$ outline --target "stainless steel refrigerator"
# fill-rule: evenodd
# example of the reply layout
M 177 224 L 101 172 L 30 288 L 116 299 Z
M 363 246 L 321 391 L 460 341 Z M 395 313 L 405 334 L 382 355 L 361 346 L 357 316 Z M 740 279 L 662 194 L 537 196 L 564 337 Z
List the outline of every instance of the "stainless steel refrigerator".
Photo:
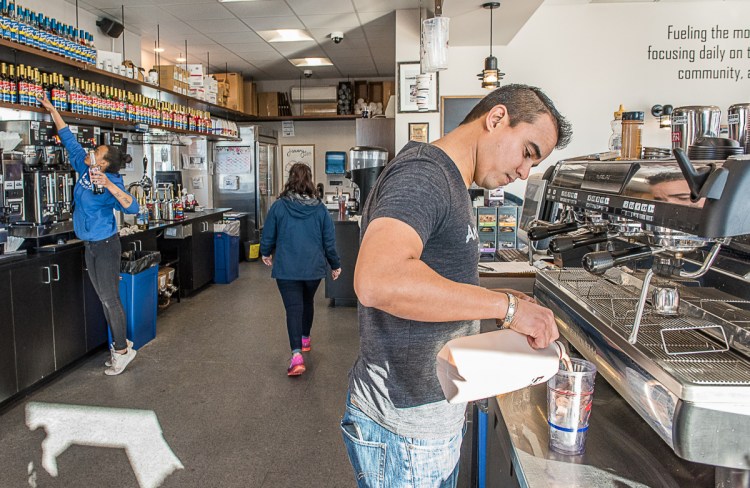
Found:
M 247 221 L 249 229 L 262 230 L 270 205 L 275 201 L 278 191 L 275 185 L 278 171 L 278 140 L 276 131 L 259 126 L 240 126 L 240 142 L 223 142 L 214 144 L 213 198 L 215 207 L 230 207 L 236 212 L 248 212 Z

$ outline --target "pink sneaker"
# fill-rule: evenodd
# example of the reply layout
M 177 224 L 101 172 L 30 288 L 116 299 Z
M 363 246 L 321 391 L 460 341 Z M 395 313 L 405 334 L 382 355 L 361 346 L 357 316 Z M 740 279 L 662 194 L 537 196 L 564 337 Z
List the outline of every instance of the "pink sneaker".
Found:
M 308 337 L 302 337 L 302 346 L 301 350 L 304 352 L 309 352 L 311 349 L 311 339 Z
M 288 376 L 296 376 L 300 375 L 305 372 L 306 368 L 305 367 L 303 358 L 301 354 L 293 354 L 287 372 Z

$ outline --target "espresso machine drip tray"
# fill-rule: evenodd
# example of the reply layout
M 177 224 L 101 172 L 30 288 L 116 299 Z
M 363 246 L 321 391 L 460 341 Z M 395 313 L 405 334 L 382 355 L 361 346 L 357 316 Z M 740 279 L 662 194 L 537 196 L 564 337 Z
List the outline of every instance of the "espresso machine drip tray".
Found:
M 673 383 L 675 393 L 682 398 L 692 398 L 691 391 L 708 386 L 730 387 L 735 386 L 747 387 L 741 393 L 750 400 L 750 361 L 728 349 L 727 336 L 735 338 L 750 334 L 750 313 L 730 305 L 742 302 L 711 288 L 680 287 L 683 304 L 679 316 L 671 317 L 656 314 L 650 306 L 645 308 L 637 343 L 629 346 L 648 368 L 662 371 L 659 375 Z M 634 322 L 641 286 L 637 278 L 617 270 L 611 270 L 602 278 L 581 270 L 543 271 L 544 279 L 554 283 L 555 287 L 575 298 L 580 305 L 596 318 L 601 333 L 616 336 L 626 343 Z M 727 302 L 713 297 L 718 294 L 725 295 Z M 725 334 L 713 329 L 724 328 Z M 709 304 L 708 309 L 700 307 Z

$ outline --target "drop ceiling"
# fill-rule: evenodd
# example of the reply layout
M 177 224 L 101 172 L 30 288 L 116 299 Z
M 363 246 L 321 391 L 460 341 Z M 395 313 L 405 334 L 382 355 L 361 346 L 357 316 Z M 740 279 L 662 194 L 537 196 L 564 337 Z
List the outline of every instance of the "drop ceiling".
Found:
M 393 77 L 395 70 L 395 9 L 418 9 L 421 0 L 268 0 L 240 1 L 222 3 L 217 0 L 78 0 L 79 7 L 98 15 L 121 20 L 121 6 L 124 5 L 126 28 L 140 35 L 142 51 L 153 54 L 159 25 L 159 44 L 165 51 L 161 56 L 162 62 L 171 63 L 184 52 L 187 40 L 188 63 L 209 63 L 212 71 L 240 72 L 257 80 L 298 79 L 303 69 L 290 64 L 289 58 L 328 57 L 333 61 L 333 66 L 313 68 L 314 78 L 371 77 Z M 480 8 L 483 0 L 444 0 L 444 15 L 451 18 L 450 46 L 486 46 L 489 42 L 489 11 Z M 501 7 L 494 12 L 494 45 L 507 45 L 545 0 L 501 0 Z M 306 29 L 315 40 L 306 42 L 268 43 L 258 35 L 257 30 L 284 29 Z M 574 4 L 640 0 L 546 0 L 553 4 Z M 328 36 L 334 31 L 345 32 L 344 40 L 336 45 Z M 427 8 L 435 6 L 433 0 L 422 0 L 422 5 Z M 150 64 L 153 60 L 143 59 L 144 64 Z

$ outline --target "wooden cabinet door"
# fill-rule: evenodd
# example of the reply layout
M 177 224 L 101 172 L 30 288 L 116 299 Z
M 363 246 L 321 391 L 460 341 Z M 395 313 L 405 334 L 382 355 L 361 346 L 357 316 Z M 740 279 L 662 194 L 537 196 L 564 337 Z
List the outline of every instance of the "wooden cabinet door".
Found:
M 51 284 L 52 274 L 50 259 L 36 259 L 28 264 L 19 266 L 11 270 L 12 298 L 13 307 L 18 387 L 21 391 L 55 371 L 54 350 L 54 337 L 52 315 Z

